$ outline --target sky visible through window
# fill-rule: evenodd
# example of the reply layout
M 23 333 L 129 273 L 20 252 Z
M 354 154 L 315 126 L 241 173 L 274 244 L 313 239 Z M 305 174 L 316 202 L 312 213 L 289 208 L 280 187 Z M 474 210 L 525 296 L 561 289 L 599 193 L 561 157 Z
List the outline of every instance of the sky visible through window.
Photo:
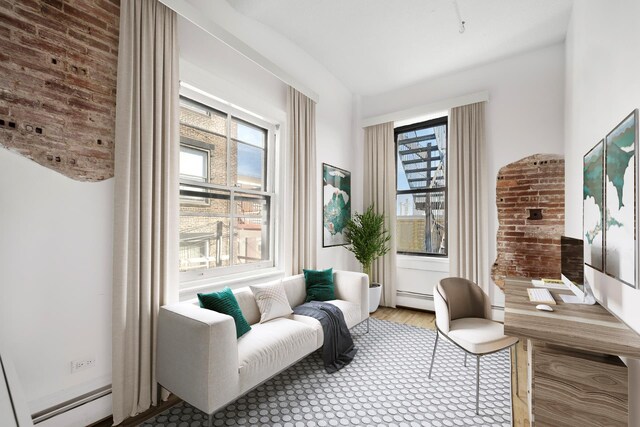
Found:
M 245 176 L 259 179 L 263 177 L 263 166 L 264 162 L 263 155 L 264 151 L 265 135 L 263 131 L 238 123 L 237 130 L 237 139 L 245 142 L 248 144 L 238 143 L 238 175 Z
M 263 159 L 262 158 L 263 150 L 245 144 L 239 143 L 238 146 L 238 175 L 256 178 L 262 178 Z

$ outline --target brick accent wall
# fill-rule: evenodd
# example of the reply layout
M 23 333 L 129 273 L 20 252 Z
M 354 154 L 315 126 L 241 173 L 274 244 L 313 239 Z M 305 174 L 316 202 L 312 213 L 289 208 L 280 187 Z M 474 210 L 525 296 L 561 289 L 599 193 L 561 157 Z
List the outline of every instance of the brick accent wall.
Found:
M 499 225 L 497 233 L 497 258 L 492 268 L 492 278 L 497 285 L 503 287 L 505 277 L 532 277 L 560 278 L 560 238 L 564 231 L 564 160 L 562 156 L 537 154 L 507 165 L 500 169 L 497 179 L 496 190 L 496 197 Z M 536 217 L 536 212 L 531 213 L 531 209 L 540 209 L 543 219 L 528 219 Z
M 100 181 L 113 176 L 116 80 L 119 24 L 119 0 L 0 0 L 0 144 L 62 174 L 79 181 Z

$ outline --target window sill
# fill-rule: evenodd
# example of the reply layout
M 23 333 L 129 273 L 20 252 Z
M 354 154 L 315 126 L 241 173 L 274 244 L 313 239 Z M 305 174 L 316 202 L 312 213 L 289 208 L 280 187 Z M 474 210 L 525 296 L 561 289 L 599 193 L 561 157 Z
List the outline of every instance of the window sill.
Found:
M 226 286 L 234 289 L 254 284 L 262 283 L 284 277 L 284 271 L 274 267 L 259 270 L 226 275 L 214 278 L 209 278 L 198 280 L 194 280 L 180 283 L 179 299 L 181 302 L 193 299 L 197 297 L 197 293 L 205 292 L 209 292 L 221 289 Z
M 397 254 L 397 268 L 420 270 L 443 272 L 449 273 L 449 258 L 441 257 L 434 257 L 418 255 L 417 256 L 402 254 Z

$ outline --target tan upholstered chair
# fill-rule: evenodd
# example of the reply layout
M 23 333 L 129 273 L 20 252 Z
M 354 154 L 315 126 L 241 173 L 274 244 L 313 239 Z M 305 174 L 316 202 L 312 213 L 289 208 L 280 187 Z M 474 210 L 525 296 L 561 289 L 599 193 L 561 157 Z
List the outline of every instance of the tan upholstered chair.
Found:
M 465 352 L 464 365 L 468 354 L 476 356 L 476 414 L 479 413 L 480 366 L 480 357 L 489 354 L 504 350 L 516 345 L 519 339 L 504 335 L 504 329 L 503 324 L 490 319 L 491 307 L 489 299 L 478 285 L 468 280 L 461 278 L 447 278 L 440 281 L 434 294 L 437 333 L 433 351 L 429 374 L 430 379 L 440 333 Z M 516 382 L 518 381 L 516 368 Z M 517 357 L 515 361 L 517 367 Z

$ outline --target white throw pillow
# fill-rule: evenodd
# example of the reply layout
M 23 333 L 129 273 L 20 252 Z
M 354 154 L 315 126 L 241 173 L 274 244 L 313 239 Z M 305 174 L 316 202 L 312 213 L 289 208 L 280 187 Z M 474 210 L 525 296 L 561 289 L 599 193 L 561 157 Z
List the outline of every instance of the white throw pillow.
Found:
M 250 286 L 261 314 L 260 324 L 273 319 L 290 315 L 293 311 L 288 301 L 284 287 L 281 280 L 270 283 Z

